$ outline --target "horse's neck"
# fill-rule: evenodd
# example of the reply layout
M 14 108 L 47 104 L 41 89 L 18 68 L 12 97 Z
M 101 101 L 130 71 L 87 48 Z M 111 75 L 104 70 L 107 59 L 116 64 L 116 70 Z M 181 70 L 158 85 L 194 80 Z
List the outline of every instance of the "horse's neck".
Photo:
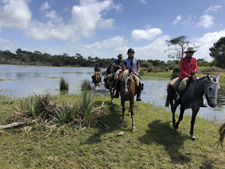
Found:
M 198 80 L 197 80 L 195 84 L 195 91 L 197 98 L 198 96 L 201 97 L 203 96 L 205 92 L 204 87 L 205 89 L 205 84 L 207 80 L 207 78 L 202 78 Z

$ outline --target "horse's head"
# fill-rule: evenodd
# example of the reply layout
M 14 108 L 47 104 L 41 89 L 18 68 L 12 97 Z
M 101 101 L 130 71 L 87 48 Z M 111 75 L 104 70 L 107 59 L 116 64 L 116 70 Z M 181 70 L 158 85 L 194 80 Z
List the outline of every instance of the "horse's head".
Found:
M 211 78 L 208 74 L 207 77 L 207 82 L 205 88 L 205 95 L 209 106 L 211 107 L 215 107 L 217 104 L 217 95 L 219 88 L 220 90 L 219 83 L 219 75 L 216 76 L 216 78 Z
M 132 80 L 133 82 L 132 75 L 132 70 L 130 69 L 131 70 L 126 70 L 123 72 L 123 76 L 122 80 L 124 81 L 124 92 L 125 96 L 127 93 L 128 95 L 131 87 Z

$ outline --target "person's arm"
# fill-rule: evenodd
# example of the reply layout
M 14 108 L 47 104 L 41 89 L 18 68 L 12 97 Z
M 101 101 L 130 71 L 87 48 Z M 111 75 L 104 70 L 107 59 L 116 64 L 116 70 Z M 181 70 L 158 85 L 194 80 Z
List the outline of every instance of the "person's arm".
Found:
M 185 61 L 181 60 L 180 65 L 180 73 L 182 76 L 183 77 L 192 77 L 187 73 L 186 72 L 184 69 L 184 62 Z
M 119 67 L 117 68 L 122 69 L 122 67 L 121 66 L 116 64 L 117 63 L 113 63 L 113 67 Z
M 141 69 L 140 67 L 140 63 L 138 59 L 137 66 L 137 72 L 136 73 L 139 77 L 139 73 Z
M 127 65 L 125 61 L 124 60 L 123 69 L 126 70 L 127 69 Z
M 194 69 L 195 73 L 197 73 L 198 67 L 197 63 L 197 59 L 195 59 L 195 68 Z

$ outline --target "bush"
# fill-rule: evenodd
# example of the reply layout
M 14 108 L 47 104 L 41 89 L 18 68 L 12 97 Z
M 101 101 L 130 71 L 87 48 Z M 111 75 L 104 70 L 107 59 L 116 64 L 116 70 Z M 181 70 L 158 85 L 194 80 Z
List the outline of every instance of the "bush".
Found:
M 81 96 L 78 96 L 78 103 L 77 108 L 76 117 L 81 119 L 84 120 L 90 120 L 91 111 L 93 106 L 93 99 L 91 91 L 86 91 L 88 90 L 81 92 Z
M 144 76 L 144 72 L 142 68 L 139 73 L 139 76 Z
M 90 91 L 91 89 L 91 85 L 89 81 L 87 80 L 86 80 L 82 83 L 81 87 L 81 91 Z
M 68 90 L 69 89 L 69 85 L 68 84 L 64 79 L 65 78 L 61 78 L 60 83 L 60 90 Z
M 151 64 L 153 63 L 147 62 L 149 61 L 145 61 L 141 63 L 141 66 L 147 68 L 153 65 Z
M 171 76 L 171 79 L 173 79 L 179 76 L 180 71 L 179 67 L 174 67 L 173 72 Z
M 153 72 L 154 68 L 155 67 L 151 66 L 147 68 L 147 72 Z

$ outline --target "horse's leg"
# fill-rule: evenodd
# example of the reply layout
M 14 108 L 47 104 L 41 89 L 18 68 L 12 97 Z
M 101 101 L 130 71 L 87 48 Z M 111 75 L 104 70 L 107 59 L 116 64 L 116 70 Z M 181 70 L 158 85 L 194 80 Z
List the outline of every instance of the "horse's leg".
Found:
M 113 89 L 112 88 L 108 89 L 110 90 L 111 102 L 113 104 L 114 104 L 113 95 Z
M 178 105 L 176 101 L 175 102 L 174 104 L 172 98 L 170 101 L 171 106 L 172 116 L 173 127 L 175 127 L 176 124 L 175 119 L 175 115 L 176 109 Z
M 134 104 L 134 97 L 133 100 L 130 101 L 130 107 L 132 122 L 132 131 L 135 132 L 136 130 L 134 120 L 134 110 L 133 112 Z
M 196 116 L 200 108 L 195 108 L 197 109 L 192 109 L 192 113 L 191 126 L 190 134 L 193 141 L 197 140 L 196 139 L 194 135 L 194 127 Z
M 184 112 L 185 111 L 181 105 L 180 110 L 180 115 L 178 120 L 174 128 L 177 129 L 178 129 L 179 123 L 182 121 Z
M 122 100 L 122 97 L 121 99 L 122 111 L 122 121 L 120 122 L 124 123 L 125 122 L 124 119 L 125 105 L 125 101 Z

